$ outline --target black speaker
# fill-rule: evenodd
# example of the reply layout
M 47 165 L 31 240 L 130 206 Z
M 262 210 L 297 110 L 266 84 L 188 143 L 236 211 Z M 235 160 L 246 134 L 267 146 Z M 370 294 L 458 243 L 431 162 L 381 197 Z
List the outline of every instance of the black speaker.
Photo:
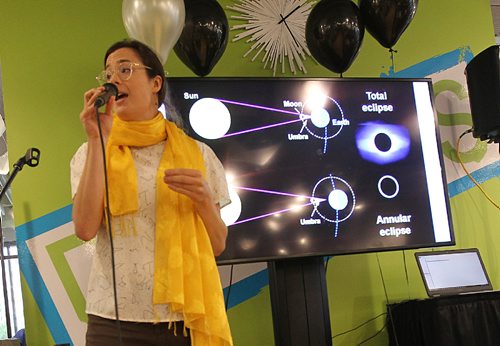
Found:
M 486 49 L 474 57 L 468 64 L 465 69 L 466 78 L 469 92 L 469 96 L 473 125 L 473 136 L 482 140 L 498 143 L 500 142 L 500 54 L 498 45 L 494 45 Z

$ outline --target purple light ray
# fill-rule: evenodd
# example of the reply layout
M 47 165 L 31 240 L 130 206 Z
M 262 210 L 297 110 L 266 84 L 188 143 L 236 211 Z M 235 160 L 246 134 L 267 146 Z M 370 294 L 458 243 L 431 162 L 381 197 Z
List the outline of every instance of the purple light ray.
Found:
M 266 214 L 250 218 L 243 220 L 238 221 L 230 225 L 228 226 L 230 226 L 243 223 L 246 222 L 252 221 L 266 217 L 283 213 L 291 210 L 296 209 L 300 207 L 304 207 L 313 204 L 311 203 L 306 203 L 306 204 L 294 206 L 294 207 L 289 208 L 281 210 Z
M 233 186 L 233 188 L 244 190 L 248 190 L 249 191 L 266 193 L 271 194 L 281 195 L 293 197 L 300 197 L 309 199 L 314 198 L 319 202 L 323 202 L 327 200 L 326 199 L 308 196 L 294 194 L 282 192 L 266 190 L 262 189 L 251 188 L 245 187 Z
M 297 122 L 302 121 L 302 119 L 295 119 L 297 120 L 293 120 L 285 122 L 268 125 L 256 128 L 245 130 L 228 134 L 225 135 L 220 138 L 222 138 L 231 137 L 229 136 L 234 136 L 246 133 L 253 132 L 270 128 L 285 125 Z
M 276 112 L 294 115 L 297 116 L 298 114 L 301 118 L 291 121 L 274 124 L 246 130 L 241 131 L 224 135 L 222 138 L 238 135 L 246 133 L 253 132 L 270 128 L 285 125 L 299 121 L 303 121 L 303 119 L 310 119 L 311 117 L 310 115 L 302 114 L 296 110 L 295 112 L 285 110 L 273 108 L 257 105 L 240 102 L 221 99 L 215 99 L 223 103 L 227 103 L 247 107 L 261 109 Z
M 215 99 L 221 102 L 226 103 L 238 105 L 246 107 L 261 109 L 275 112 L 279 112 L 288 114 L 295 115 L 295 116 L 300 115 L 300 112 L 295 112 L 279 109 L 262 106 L 250 104 L 234 101 L 225 100 L 221 99 Z M 311 116 L 306 116 L 309 117 Z

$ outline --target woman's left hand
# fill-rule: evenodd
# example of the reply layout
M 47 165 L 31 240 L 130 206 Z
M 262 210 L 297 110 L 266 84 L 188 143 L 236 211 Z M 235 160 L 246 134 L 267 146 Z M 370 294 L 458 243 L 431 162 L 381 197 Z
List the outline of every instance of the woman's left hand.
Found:
M 163 180 L 172 190 L 185 195 L 191 199 L 199 212 L 200 212 L 199 208 L 207 207 L 207 203 L 214 203 L 212 199 L 212 195 L 207 183 L 203 177 L 202 173 L 199 170 L 183 168 L 178 168 L 174 169 L 165 170 Z
M 210 189 L 202 174 L 199 170 L 182 168 L 165 170 L 163 179 L 169 188 L 190 198 L 193 202 L 196 211 L 203 221 L 212 246 L 213 251 L 216 256 L 220 255 L 225 248 L 227 233 L 227 227 L 221 219 L 219 205 L 213 201 L 213 197 Z
M 203 221 L 212 245 L 215 256 L 220 255 L 226 246 L 227 231 L 227 227 L 221 218 L 219 205 L 214 202 L 210 189 L 201 172 L 195 169 L 180 168 L 166 170 L 163 177 L 163 181 L 167 184 L 169 188 L 190 198 L 193 202 L 196 211 Z

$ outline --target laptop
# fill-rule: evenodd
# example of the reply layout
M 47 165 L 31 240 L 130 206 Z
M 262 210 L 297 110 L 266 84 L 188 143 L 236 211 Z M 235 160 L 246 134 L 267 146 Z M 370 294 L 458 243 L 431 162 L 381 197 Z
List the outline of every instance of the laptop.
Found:
M 443 251 L 421 252 L 414 253 L 428 296 L 433 297 L 447 295 L 453 295 L 489 291 L 493 290 L 492 285 L 485 268 L 478 249 L 473 248 L 469 249 L 449 250 Z

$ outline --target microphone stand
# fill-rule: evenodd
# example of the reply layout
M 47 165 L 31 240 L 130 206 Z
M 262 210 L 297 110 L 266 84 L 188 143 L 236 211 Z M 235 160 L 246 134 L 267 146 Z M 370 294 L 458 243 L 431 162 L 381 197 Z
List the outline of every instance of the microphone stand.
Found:
M 0 192 L 0 202 L 10 186 L 19 171 L 21 171 L 24 165 L 27 164 L 32 167 L 34 167 L 38 165 L 40 155 L 40 151 L 35 148 L 29 148 L 24 157 L 22 157 L 13 165 L 14 169 L 5 184 L 2 188 Z M 4 244 L 3 229 L 1 220 L 2 218 L 0 214 L 0 264 L 1 268 L 4 302 L 5 308 L 6 322 L 7 334 L 8 338 L 12 337 L 10 316 L 8 295 L 5 265 L 4 250 Z

